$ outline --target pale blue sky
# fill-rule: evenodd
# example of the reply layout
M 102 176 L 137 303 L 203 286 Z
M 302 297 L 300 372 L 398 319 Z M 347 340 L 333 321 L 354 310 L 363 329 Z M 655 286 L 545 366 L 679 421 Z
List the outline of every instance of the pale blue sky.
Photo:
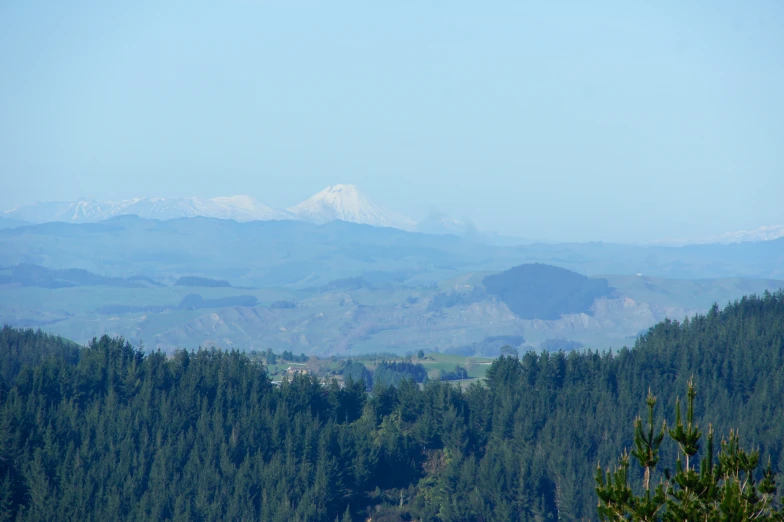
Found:
M 273 206 L 287 207 L 333 183 L 356 183 L 372 200 L 417 219 L 435 211 L 470 217 L 477 226 L 516 235 L 557 240 L 642 240 L 700 235 L 784 222 L 784 2 L 519 2 L 317 2 L 278 0 L 107 2 L 5 0 L 0 3 L 0 208 L 46 199 L 249 194 Z

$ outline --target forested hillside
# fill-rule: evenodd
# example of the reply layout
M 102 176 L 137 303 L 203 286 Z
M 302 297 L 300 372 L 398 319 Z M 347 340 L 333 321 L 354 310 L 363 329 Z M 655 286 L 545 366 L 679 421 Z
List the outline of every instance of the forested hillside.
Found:
M 0 519 L 37 520 L 365 520 L 372 515 L 372 520 L 555 520 L 596 519 L 595 464 L 612 465 L 622 448 L 632 446 L 633 420 L 644 411 L 648 388 L 659 396 L 659 413 L 672 419 L 675 400 L 692 375 L 698 390 L 695 418 L 703 427 L 712 422 L 718 435 L 739 427 L 744 446 L 758 446 L 781 474 L 784 463 L 784 292 L 748 298 L 683 323 L 667 321 L 654 327 L 631 348 L 617 353 L 574 352 L 498 358 L 488 370 L 486 383 L 465 390 L 433 380 L 421 386 L 408 380 L 366 393 L 363 383 L 322 385 L 309 375 L 273 387 L 263 366 L 236 352 L 202 351 L 147 354 L 121 340 L 103 338 L 76 352 L 68 342 L 39 333 L 5 328 L 0 333 Z M 670 449 L 663 448 L 662 462 L 675 462 Z
M 510 310 L 523 319 L 535 319 L 558 320 L 563 314 L 582 313 L 589 313 L 595 299 L 613 294 L 606 279 L 590 278 L 563 268 L 539 263 L 530 263 L 514 267 L 501 273 L 488 276 L 483 279 L 483 284 L 489 293 L 497 296 L 506 303 Z

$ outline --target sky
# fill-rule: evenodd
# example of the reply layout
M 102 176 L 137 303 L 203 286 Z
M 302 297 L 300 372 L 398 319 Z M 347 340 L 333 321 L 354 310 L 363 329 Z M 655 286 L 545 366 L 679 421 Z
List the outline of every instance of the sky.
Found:
M 303 0 L 145 1 L 109 2 L 4 0 L 0 8 L 0 209 L 43 200 L 68 200 L 85 197 L 108 201 L 140 196 L 212 196 L 246 194 L 275 207 L 289 207 L 333 183 L 355 183 L 372 201 L 417 220 L 438 212 L 470 220 L 479 228 L 527 238 L 570 241 L 639 241 L 698 236 L 784 223 L 784 2 L 775 1 L 549 2 L 495 1 L 312 2 Z

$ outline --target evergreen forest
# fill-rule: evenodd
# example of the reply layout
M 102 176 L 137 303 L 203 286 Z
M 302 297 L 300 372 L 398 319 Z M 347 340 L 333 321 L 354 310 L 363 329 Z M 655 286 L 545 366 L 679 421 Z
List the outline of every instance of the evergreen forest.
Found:
M 43 332 L 5 327 L 0 332 L 0 520 L 162 520 L 363 521 L 422 520 L 431 521 L 596 520 L 618 502 L 616 492 L 606 492 L 596 469 L 614 466 L 620 453 L 655 438 L 639 430 L 674 418 L 679 397 L 683 406 L 690 381 L 696 391 L 688 419 L 719 438 L 732 432 L 744 447 L 759 449 L 765 465 L 782 477 L 784 461 L 784 291 L 745 298 L 684 321 L 667 320 L 648 330 L 631 348 L 612 353 L 586 350 L 533 353 L 500 357 L 488 368 L 486 382 L 463 388 L 445 381 L 418 379 L 414 368 L 387 365 L 368 390 L 360 368 L 343 386 L 300 374 L 273 386 L 263 363 L 237 351 L 208 350 L 147 353 L 121 339 L 102 337 L 83 347 Z M 660 470 L 678 461 L 679 444 L 656 445 Z M 623 478 L 638 492 L 648 477 L 646 468 L 631 465 Z M 648 392 L 657 395 L 655 418 L 648 424 Z M 605 507 L 597 511 L 597 479 Z M 780 490 L 772 502 L 780 506 Z

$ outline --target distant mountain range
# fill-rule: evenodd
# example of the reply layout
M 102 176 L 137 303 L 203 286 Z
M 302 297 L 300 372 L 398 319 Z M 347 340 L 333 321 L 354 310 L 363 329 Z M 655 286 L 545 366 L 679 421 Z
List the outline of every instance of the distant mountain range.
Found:
M 196 197 L 181 198 L 149 197 L 136 198 L 114 202 L 85 199 L 57 202 L 42 202 L 21 206 L 5 211 L 2 217 L 7 224 L 58 222 L 85 223 L 101 221 L 122 215 L 135 215 L 143 218 L 165 220 L 180 218 L 203 217 L 235 220 L 239 222 L 279 220 L 298 220 L 321 224 L 337 220 L 382 227 L 389 227 L 412 231 L 417 229 L 417 223 L 410 218 L 393 213 L 370 201 L 353 185 L 339 184 L 330 186 L 302 202 L 287 209 L 273 208 L 249 196 L 218 197 L 209 199 Z M 451 229 L 446 229 L 442 232 L 456 232 Z
M 246 195 L 210 198 L 190 197 L 184 198 L 144 197 L 112 202 L 87 199 L 79 199 L 75 201 L 41 202 L 15 207 L 0 214 L 0 229 L 51 222 L 90 223 L 102 221 L 123 215 L 134 215 L 149 219 L 168 220 L 180 218 L 202 217 L 232 220 L 239 222 L 262 221 L 303 221 L 318 224 L 339 221 L 434 234 L 447 234 L 461 236 L 482 236 L 485 241 L 500 244 L 517 244 L 530 242 L 517 238 L 505 238 L 491 232 L 477 230 L 471 223 L 442 214 L 433 214 L 418 222 L 410 218 L 390 211 L 370 201 L 355 185 L 338 184 L 329 186 L 302 202 L 286 209 L 274 208 Z M 751 230 L 731 232 L 712 236 L 655 241 L 644 244 L 650 246 L 678 246 L 769 241 L 784 237 L 784 225 L 771 225 Z
M 34 223 L 55 222 L 67 222 L 80 223 L 101 221 L 122 215 L 136 215 L 144 218 L 165 220 L 179 218 L 199 216 L 243 221 L 293 219 L 293 216 L 285 211 L 272 208 L 248 196 L 235 196 L 206 199 L 195 197 L 185 198 L 144 197 L 112 202 L 83 199 L 61 202 L 41 202 L 18 207 L 4 212 L 5 217 Z
M 0 324 L 45 328 L 81 342 L 106 333 L 164 349 L 213 345 L 251 349 L 288 349 L 311 353 L 348 353 L 456 348 L 473 353 L 497 350 L 499 339 L 524 338 L 531 349 L 568 347 L 577 342 L 595 348 L 620 347 L 664 317 L 680 320 L 715 303 L 781 288 L 784 277 L 784 238 L 768 241 L 674 247 L 595 243 L 504 245 L 483 243 L 472 236 L 434 235 L 336 220 L 320 225 L 301 220 L 238 221 L 198 217 L 160 221 L 127 214 L 96 223 L 53 222 L 0 229 Z
M 717 235 L 705 236 L 683 239 L 657 241 L 649 243 L 651 245 L 674 246 L 680 246 L 704 244 L 727 244 L 749 242 L 769 241 L 784 237 L 784 225 L 769 225 L 750 230 L 729 232 Z

